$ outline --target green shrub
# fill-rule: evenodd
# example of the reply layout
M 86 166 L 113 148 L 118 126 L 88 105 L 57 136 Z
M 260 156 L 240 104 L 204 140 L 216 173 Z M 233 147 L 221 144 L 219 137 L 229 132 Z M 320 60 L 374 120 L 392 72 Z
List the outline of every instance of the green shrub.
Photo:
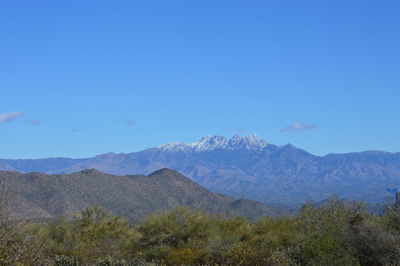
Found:
M 138 230 L 141 234 L 139 242 L 142 247 L 146 247 L 160 245 L 165 245 L 175 247 L 185 246 L 189 243 L 193 243 L 195 245 L 206 241 L 211 232 L 211 220 L 210 216 L 198 211 L 193 211 L 186 208 L 180 208 L 172 211 L 153 215 L 144 220 L 144 222 L 138 226 Z
M 196 250 L 188 248 L 181 248 L 179 249 L 173 249 L 168 256 L 165 257 L 165 262 L 170 265 L 170 264 L 175 265 L 186 265 L 198 263 L 203 254 L 202 250 Z
M 80 264 L 78 258 L 71 256 L 60 255 L 56 255 L 52 260 L 53 265 L 56 266 L 79 266 Z
M 100 207 L 89 208 L 76 216 L 61 218 L 51 223 L 36 224 L 25 222 L 22 227 L 19 223 L 0 223 L 0 265 L 97 265 L 101 266 L 144 265 L 361 265 L 398 265 L 400 260 L 400 209 L 396 206 L 390 206 L 384 216 L 380 217 L 369 214 L 361 204 L 342 201 L 332 198 L 317 207 L 310 202 L 303 206 L 297 217 L 263 218 L 256 222 L 252 222 L 242 217 L 226 217 L 216 216 L 185 208 L 181 208 L 152 215 L 136 225 L 131 225 L 127 220 L 103 211 Z
M 284 266 L 295 265 L 294 261 L 292 260 L 284 250 L 272 249 L 266 246 L 258 245 L 252 245 L 248 243 L 238 243 L 231 248 L 226 254 L 226 265 L 237 265 L 260 266 L 267 266 L 271 265 L 278 266 Z
M 98 207 L 85 209 L 81 214 L 70 219 L 63 217 L 58 222 L 54 223 L 47 227 L 47 236 L 48 240 L 45 247 L 52 253 L 58 255 L 74 256 L 86 260 L 93 258 L 111 256 L 120 259 L 127 257 L 132 253 L 135 245 L 135 239 L 139 236 L 138 232 L 131 227 L 127 220 L 120 217 L 111 215 Z

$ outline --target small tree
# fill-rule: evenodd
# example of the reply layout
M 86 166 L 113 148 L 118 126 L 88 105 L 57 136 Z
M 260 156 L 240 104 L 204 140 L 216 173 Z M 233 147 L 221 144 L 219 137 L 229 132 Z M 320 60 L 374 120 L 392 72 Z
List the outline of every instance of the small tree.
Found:
M 129 257 L 133 252 L 134 240 L 138 235 L 137 231 L 132 228 L 127 220 L 118 216 L 115 216 L 105 211 L 99 207 L 92 207 L 83 211 L 78 215 L 71 218 L 65 217 L 60 218 L 57 222 L 51 225 L 47 228 L 49 241 L 47 247 L 51 254 L 61 255 L 79 258 L 82 261 L 92 260 L 100 258 L 110 258 L 121 259 Z

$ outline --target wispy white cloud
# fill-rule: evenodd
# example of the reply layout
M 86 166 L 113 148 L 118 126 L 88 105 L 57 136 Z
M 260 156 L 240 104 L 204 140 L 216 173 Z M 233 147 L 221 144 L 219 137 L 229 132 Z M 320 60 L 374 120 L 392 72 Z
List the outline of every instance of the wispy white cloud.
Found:
M 16 112 L 12 112 L 2 113 L 0 115 L 0 123 L 7 123 L 15 121 L 18 118 L 24 115 L 23 114 L 22 112 L 14 111 Z
M 293 132 L 300 131 L 311 130 L 317 128 L 317 125 L 313 124 L 306 124 L 298 122 L 296 122 L 292 124 L 282 129 L 281 128 L 281 132 Z

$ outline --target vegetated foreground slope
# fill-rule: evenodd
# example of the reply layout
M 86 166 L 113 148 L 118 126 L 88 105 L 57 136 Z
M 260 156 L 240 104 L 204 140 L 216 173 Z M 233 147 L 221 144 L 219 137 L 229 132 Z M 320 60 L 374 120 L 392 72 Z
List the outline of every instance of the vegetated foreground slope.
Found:
M 209 191 L 177 172 L 169 169 L 163 169 L 155 172 L 148 176 L 140 175 L 117 176 L 90 169 L 71 174 L 55 175 L 48 175 L 41 173 L 28 173 L 24 174 L 8 171 L 0 171 L 0 180 L 3 184 L 5 192 L 8 196 L 13 218 L 52 217 L 79 212 L 90 206 L 99 205 L 113 213 L 127 217 L 131 220 L 142 218 L 157 211 L 171 209 L 180 206 L 187 206 L 212 213 L 223 214 L 239 214 L 251 218 L 255 218 L 262 215 L 277 216 L 280 212 L 261 203 L 243 199 L 236 200 L 230 197 Z
M 307 199 L 318 201 L 325 199 L 332 194 L 336 194 L 340 197 L 356 200 L 363 200 L 371 202 L 380 202 L 393 195 L 389 194 L 400 187 L 400 153 L 392 153 L 376 151 L 342 154 L 332 154 L 324 156 L 315 156 L 291 145 L 279 146 L 273 145 L 254 135 L 242 137 L 237 135 L 230 139 L 226 139 L 221 136 L 205 137 L 199 141 L 191 144 L 179 143 L 172 143 L 138 152 L 123 154 L 109 153 L 90 158 L 82 159 L 55 158 L 35 160 L 0 160 L 0 169 L 24 172 L 35 171 L 50 173 L 71 173 L 85 169 L 94 168 L 104 172 L 120 175 L 124 175 L 133 173 L 148 174 L 161 168 L 169 168 L 177 170 L 208 189 L 237 197 L 244 197 L 261 201 L 265 203 L 301 204 Z

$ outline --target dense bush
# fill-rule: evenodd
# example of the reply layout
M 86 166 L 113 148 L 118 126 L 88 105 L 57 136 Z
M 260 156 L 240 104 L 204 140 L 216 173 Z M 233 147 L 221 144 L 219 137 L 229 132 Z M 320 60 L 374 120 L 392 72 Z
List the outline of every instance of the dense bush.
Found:
M 105 212 L 99 207 L 90 208 L 75 216 L 63 217 L 50 223 L 2 222 L 0 228 L 0 265 L 144 265 L 400 265 L 400 209 L 397 205 L 389 206 L 384 216 L 374 216 L 367 212 L 362 204 L 342 201 L 333 198 L 317 206 L 309 202 L 303 206 L 296 217 L 261 218 L 257 221 L 250 221 L 242 217 L 225 217 L 207 214 L 185 208 L 155 214 L 136 224 L 131 224 L 125 219 Z

